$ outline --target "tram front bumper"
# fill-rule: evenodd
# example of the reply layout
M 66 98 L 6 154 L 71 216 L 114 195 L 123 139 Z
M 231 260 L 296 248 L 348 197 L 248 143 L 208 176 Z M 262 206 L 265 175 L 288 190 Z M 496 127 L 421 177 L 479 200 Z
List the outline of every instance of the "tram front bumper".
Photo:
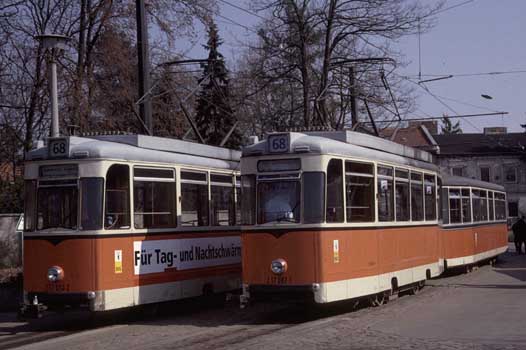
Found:
M 306 285 L 250 285 L 243 289 L 248 293 L 248 297 L 253 300 L 276 300 L 299 301 L 315 301 L 315 294 L 319 288 L 319 284 L 310 284 Z

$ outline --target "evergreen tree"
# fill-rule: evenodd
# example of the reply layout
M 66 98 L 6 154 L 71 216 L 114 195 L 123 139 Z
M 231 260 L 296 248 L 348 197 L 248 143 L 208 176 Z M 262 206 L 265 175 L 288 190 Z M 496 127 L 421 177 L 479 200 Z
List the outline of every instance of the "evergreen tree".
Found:
M 236 120 L 230 104 L 231 98 L 227 68 L 226 68 L 223 55 L 217 51 L 222 42 L 219 37 L 217 27 L 213 21 L 211 21 L 208 30 L 208 42 L 204 47 L 209 51 L 208 61 L 201 65 L 203 69 L 203 75 L 199 81 L 203 83 L 202 88 L 197 98 L 196 115 L 196 121 L 197 127 L 201 135 L 207 144 L 214 145 L 219 145 L 223 139 L 235 124 Z M 230 136 L 225 146 L 231 148 L 239 148 L 241 144 L 241 136 L 237 127 Z
M 444 134 L 460 134 L 462 133 L 462 129 L 460 127 L 460 121 L 458 121 L 453 125 L 449 117 L 445 115 L 444 115 L 442 119 L 441 133 Z

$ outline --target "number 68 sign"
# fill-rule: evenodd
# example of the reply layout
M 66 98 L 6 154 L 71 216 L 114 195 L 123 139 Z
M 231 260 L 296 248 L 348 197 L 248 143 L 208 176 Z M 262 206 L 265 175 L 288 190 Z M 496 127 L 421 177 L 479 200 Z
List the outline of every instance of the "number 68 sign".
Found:
M 48 157 L 51 158 L 64 158 L 69 156 L 69 142 L 68 138 L 49 138 L 48 141 Z
M 289 134 L 277 134 L 273 135 L 269 135 L 268 138 L 268 149 L 269 153 L 284 153 L 289 151 Z

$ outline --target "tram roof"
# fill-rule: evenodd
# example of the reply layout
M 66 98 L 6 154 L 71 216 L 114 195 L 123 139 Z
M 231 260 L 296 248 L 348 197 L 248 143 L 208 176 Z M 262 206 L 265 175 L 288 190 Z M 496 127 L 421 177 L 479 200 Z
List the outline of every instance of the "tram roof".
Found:
M 111 159 L 131 161 L 137 161 L 181 164 L 212 167 L 224 169 L 237 169 L 240 158 L 241 152 L 219 147 L 206 145 L 180 140 L 141 135 L 95 135 L 97 136 L 81 137 L 72 136 L 66 137 L 69 142 L 69 159 Z M 26 160 L 49 160 L 47 145 L 28 152 Z
M 389 162 L 402 165 L 408 165 L 430 170 L 436 171 L 437 167 L 433 162 L 433 157 L 430 153 L 374 136 L 352 131 L 332 131 L 322 132 L 305 132 L 275 133 L 278 134 L 290 134 L 289 138 L 290 142 L 290 154 L 300 153 L 305 154 L 328 154 L 346 156 L 354 156 L 373 160 Z M 243 149 L 243 156 L 251 156 L 269 154 L 268 150 L 267 139 Z
M 491 190 L 505 192 L 505 188 L 503 186 L 493 183 L 483 181 L 475 179 L 467 178 L 468 177 L 455 176 L 443 173 L 442 175 L 443 186 L 466 186 L 483 188 Z

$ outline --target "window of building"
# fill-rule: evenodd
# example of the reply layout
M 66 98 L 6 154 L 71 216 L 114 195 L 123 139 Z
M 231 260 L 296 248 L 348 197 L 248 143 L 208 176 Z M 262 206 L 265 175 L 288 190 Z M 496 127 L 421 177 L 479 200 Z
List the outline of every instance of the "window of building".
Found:
M 412 221 L 422 221 L 424 218 L 424 214 L 423 177 L 422 173 L 411 172 L 411 215 Z
M 208 192 L 207 174 L 203 172 L 199 172 L 181 171 L 181 226 L 208 226 L 209 199 Z
M 508 205 L 508 215 L 511 217 L 517 217 L 519 216 L 518 209 L 518 202 L 509 202 Z
M 482 167 L 480 167 L 480 179 L 483 181 L 490 182 L 491 180 L 490 171 L 490 167 L 484 166 Z
M 504 166 L 504 178 L 505 182 L 510 183 L 517 183 L 517 168 L 514 166 Z
M 134 224 L 135 228 L 164 228 L 176 226 L 176 192 L 175 171 L 172 169 L 159 169 L 134 167 Z
M 324 201 L 325 193 L 325 174 L 321 172 L 304 172 L 302 176 L 303 184 L 303 189 L 304 223 L 320 223 L 324 221 L 324 211 L 325 205 Z
M 460 189 L 449 189 L 449 211 L 450 223 L 460 223 L 462 222 L 461 211 L 461 202 Z
M 327 171 L 327 193 L 326 216 L 326 222 L 344 222 L 343 199 L 343 162 L 339 159 L 331 159 L 328 164 Z
M 409 185 L 409 171 L 401 169 L 396 169 L 395 174 L 395 183 L 396 221 L 409 221 L 410 217 L 410 209 L 409 202 L 410 204 Z
M 129 168 L 127 165 L 117 164 L 113 164 L 109 169 L 106 176 L 106 193 L 105 216 L 105 229 L 121 229 L 130 228 L 130 199 Z
M 393 168 L 390 167 L 378 166 L 377 171 L 378 185 L 378 211 L 379 221 L 385 222 L 386 221 L 394 221 L 394 185 Z
M 234 189 L 233 184 L 233 179 L 230 175 L 210 174 L 211 190 L 211 226 L 233 226 L 235 221 Z
M 465 168 L 461 167 L 454 167 L 451 169 L 452 175 L 457 176 L 463 176 L 463 169 Z
M 471 221 L 471 205 L 470 194 L 470 190 L 468 189 L 463 188 L 461 191 L 461 195 L 462 215 L 462 222 L 465 223 L 470 223 Z
M 424 175 L 424 187 L 425 209 L 425 220 L 436 220 L 436 196 L 435 175 Z
M 347 222 L 369 222 L 374 221 L 374 172 L 373 164 L 346 161 L 345 165 L 346 177 L 346 202 Z

